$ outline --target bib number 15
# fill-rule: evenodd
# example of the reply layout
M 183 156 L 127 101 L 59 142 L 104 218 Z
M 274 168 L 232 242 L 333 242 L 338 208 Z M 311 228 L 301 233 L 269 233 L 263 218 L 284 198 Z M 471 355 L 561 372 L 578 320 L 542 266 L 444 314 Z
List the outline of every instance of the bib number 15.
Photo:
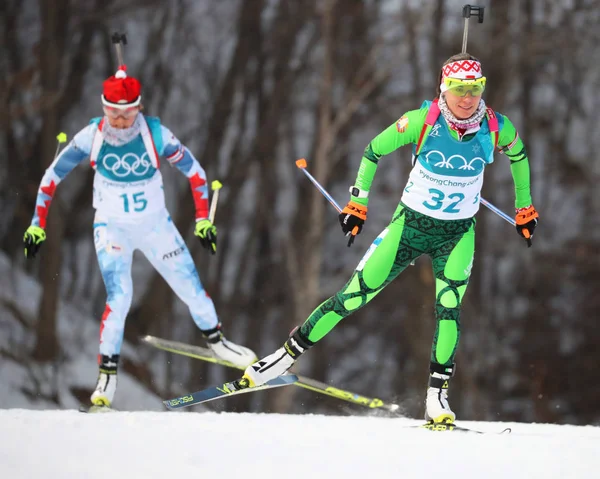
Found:
M 441 191 L 436 189 L 429 189 L 429 192 L 432 196 L 431 200 L 423 202 L 423 205 L 429 209 L 434 210 L 438 210 L 442 208 L 444 199 L 448 198 L 452 202 L 448 205 L 442 211 L 446 213 L 458 213 L 461 211 L 457 207 L 466 197 L 461 193 L 453 193 L 447 196 Z
M 124 199 L 123 200 L 124 213 L 129 213 L 133 207 L 133 211 L 138 212 L 144 211 L 147 206 L 148 200 L 144 196 L 144 192 L 140 192 L 131 194 L 131 201 L 128 194 L 123 194 L 119 196 Z

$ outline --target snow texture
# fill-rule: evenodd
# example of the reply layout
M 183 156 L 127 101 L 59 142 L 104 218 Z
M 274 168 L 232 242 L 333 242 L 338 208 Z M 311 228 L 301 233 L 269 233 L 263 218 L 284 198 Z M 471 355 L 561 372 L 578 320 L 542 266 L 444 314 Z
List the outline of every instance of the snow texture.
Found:
M 487 478 L 575 478 L 592 477 L 597 466 L 595 454 L 600 444 L 600 428 L 516 423 L 466 422 L 461 425 L 488 431 L 498 431 L 509 426 L 514 429 L 511 435 L 481 435 L 458 433 L 438 433 L 404 427 L 419 424 L 416 420 L 390 418 L 234 413 L 162 412 L 121 412 L 105 414 L 82 414 L 74 410 L 42 411 L 14 409 L 0 411 L 0 427 L 2 438 L 0 449 L 0 477 L 15 479 L 38 477 L 69 479 L 208 477 L 225 477 L 277 478 L 286 477 L 327 478 L 337 477 L 350 478 L 392 477 L 417 478 L 436 476 L 448 479 Z

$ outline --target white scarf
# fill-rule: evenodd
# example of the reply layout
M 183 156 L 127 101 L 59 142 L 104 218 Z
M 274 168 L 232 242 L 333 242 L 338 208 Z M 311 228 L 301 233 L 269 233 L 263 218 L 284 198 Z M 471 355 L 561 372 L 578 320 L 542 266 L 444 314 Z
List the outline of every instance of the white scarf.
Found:
M 483 99 L 480 100 L 478 107 L 474 114 L 470 117 L 462 120 L 455 117 L 447 106 L 443 95 L 439 96 L 438 105 L 442 114 L 447 122 L 456 129 L 467 130 L 472 130 L 468 132 L 478 131 L 482 120 L 486 113 L 486 106 Z
M 117 147 L 122 146 L 130 142 L 140 134 L 141 128 L 140 123 L 142 120 L 142 114 L 138 113 L 134 122 L 131 127 L 123 129 L 115 128 L 111 126 L 107 117 L 104 118 L 102 133 L 104 140 L 109 144 Z

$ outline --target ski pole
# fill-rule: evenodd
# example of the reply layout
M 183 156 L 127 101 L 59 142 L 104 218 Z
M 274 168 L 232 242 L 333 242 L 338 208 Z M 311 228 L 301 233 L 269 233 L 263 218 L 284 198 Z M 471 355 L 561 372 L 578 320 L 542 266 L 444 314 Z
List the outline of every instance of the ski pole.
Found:
M 493 212 L 505 220 L 509 223 L 514 226 L 516 226 L 516 224 L 515 220 L 499 209 L 489 202 L 483 198 L 481 198 L 481 203 Z
M 57 147 L 55 152 L 54 159 L 58 156 L 60 148 L 60 145 L 66 142 L 67 141 L 67 137 L 66 133 L 62 132 L 60 132 L 57 136 Z
M 296 165 L 309 179 L 322 194 L 334 207 L 338 213 L 342 213 L 342 209 L 332 196 L 321 185 L 306 169 L 307 163 L 305 159 L 301 158 L 296 161 Z M 348 248 L 353 244 L 355 238 L 358 233 L 358 226 L 355 226 L 352 231 L 347 233 L 346 236 L 351 235 L 351 236 L 348 242 Z
M 301 158 L 296 161 L 296 165 L 309 179 L 323 195 L 334 207 L 340 214 L 342 209 L 339 205 L 335 200 L 306 169 L 307 163 L 305 159 Z
M 214 180 L 211 184 L 212 189 L 213 193 L 213 198 L 210 206 L 209 219 L 210 223 L 214 223 L 214 221 L 219 194 L 219 190 L 222 188 L 222 184 L 218 180 Z

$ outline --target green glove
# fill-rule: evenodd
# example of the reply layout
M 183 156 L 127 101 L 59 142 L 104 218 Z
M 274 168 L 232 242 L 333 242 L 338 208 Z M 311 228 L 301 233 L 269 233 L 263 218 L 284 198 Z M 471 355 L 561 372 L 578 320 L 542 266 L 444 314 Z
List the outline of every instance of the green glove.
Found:
M 206 219 L 202 219 L 197 222 L 195 229 L 195 234 L 199 239 L 203 247 L 209 250 L 213 256 L 216 252 L 217 246 L 217 231 L 216 227 L 212 224 L 210 220 Z
M 46 235 L 45 230 L 38 226 L 30 225 L 26 231 L 23 238 L 25 255 L 26 258 L 34 258 L 42 244 L 46 239 Z

